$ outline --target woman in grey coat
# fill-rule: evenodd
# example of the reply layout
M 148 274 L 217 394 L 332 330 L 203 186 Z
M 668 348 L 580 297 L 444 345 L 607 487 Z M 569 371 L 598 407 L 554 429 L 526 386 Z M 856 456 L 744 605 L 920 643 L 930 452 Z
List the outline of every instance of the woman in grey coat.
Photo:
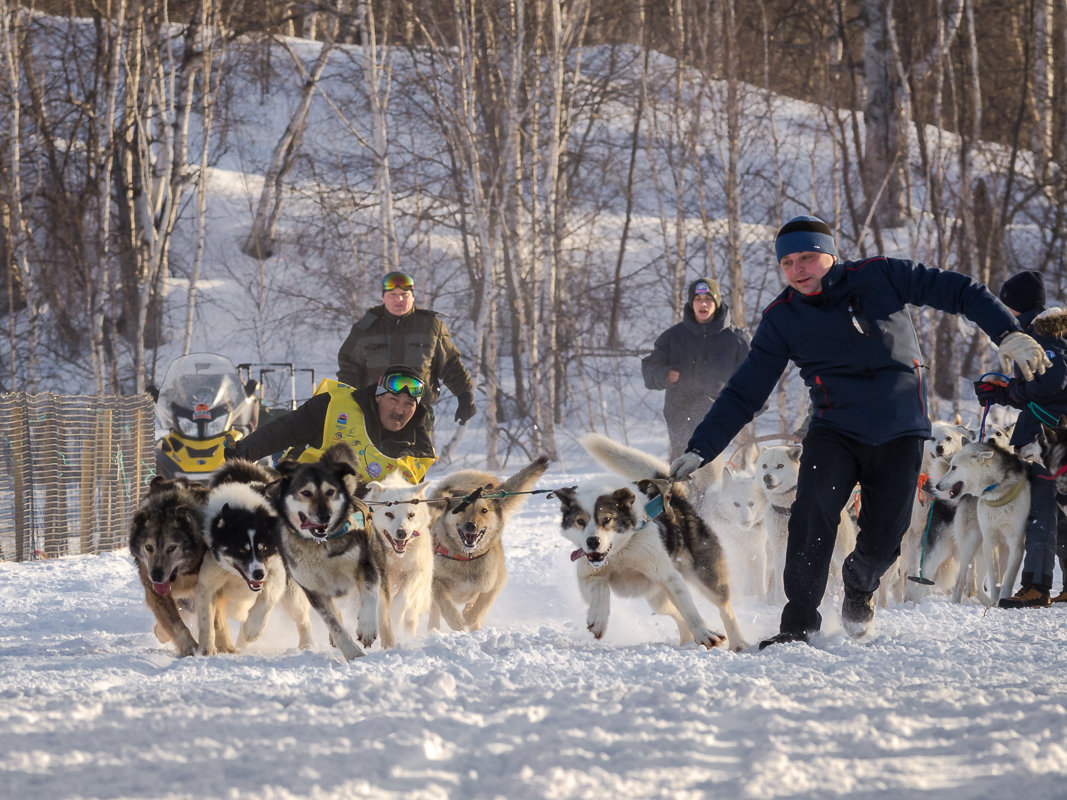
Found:
M 751 337 L 743 330 L 732 325 L 729 307 L 722 303 L 718 282 L 700 277 L 689 285 L 682 321 L 667 329 L 655 340 L 653 352 L 642 360 L 642 373 L 646 389 L 666 391 L 663 410 L 669 437 L 669 460 L 673 460 L 683 453 L 694 430 L 736 369 L 747 357 Z

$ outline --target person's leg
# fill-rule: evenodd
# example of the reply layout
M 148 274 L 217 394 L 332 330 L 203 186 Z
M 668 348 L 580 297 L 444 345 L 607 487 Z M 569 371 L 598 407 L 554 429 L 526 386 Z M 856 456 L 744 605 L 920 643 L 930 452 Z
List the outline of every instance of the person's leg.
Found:
M 846 559 L 843 566 L 843 582 L 846 588 L 861 593 L 872 593 L 878 588 L 881 577 L 899 557 L 901 540 L 910 522 L 922 460 L 923 440 L 918 437 L 901 437 L 879 446 L 863 448 L 859 480 L 861 487 L 856 549 Z
M 1057 504 L 1057 520 L 1056 553 L 1061 570 L 1062 590 L 1059 594 L 1052 598 L 1052 602 L 1067 602 L 1067 513 L 1065 509 L 1067 505 L 1067 495 L 1058 494 L 1056 498 Z
M 844 590 L 841 617 L 845 631 L 856 638 L 866 634 L 874 615 L 873 593 L 878 587 L 882 576 L 899 557 L 901 540 L 910 522 L 922 460 L 923 440 L 917 437 L 902 437 L 878 446 L 863 446 L 860 450 L 860 509 L 856 547 L 845 560 L 842 571 Z
M 804 635 L 820 629 L 821 619 L 818 609 L 824 594 L 841 511 L 850 496 L 857 477 L 858 468 L 854 453 L 855 442 L 829 429 L 814 426 L 808 433 L 803 443 L 796 500 L 791 508 L 783 582 L 787 602 L 782 613 L 780 628 L 782 633 Z
M 1003 608 L 1043 607 L 1049 604 L 1056 553 L 1056 527 L 1057 511 L 1055 482 L 1043 465 L 1031 461 L 1027 466 L 1031 492 L 1030 509 L 1026 524 L 1024 557 L 1020 580 L 1021 588 L 1014 596 L 1001 599 L 998 605 Z

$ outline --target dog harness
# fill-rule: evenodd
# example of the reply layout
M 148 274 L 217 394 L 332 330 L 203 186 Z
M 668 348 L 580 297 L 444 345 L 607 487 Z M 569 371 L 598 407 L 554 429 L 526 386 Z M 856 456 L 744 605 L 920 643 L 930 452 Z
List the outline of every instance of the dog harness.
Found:
M 320 460 L 326 447 L 339 442 L 348 443 L 358 456 L 358 470 L 361 481 L 380 480 L 397 470 L 408 483 L 418 484 L 436 458 L 409 456 L 391 457 L 386 455 L 374 445 L 367 430 L 363 411 L 353 397 L 351 387 L 335 381 L 323 382 L 331 400 L 326 411 L 322 438 L 323 448 L 307 447 L 296 460 L 306 463 Z

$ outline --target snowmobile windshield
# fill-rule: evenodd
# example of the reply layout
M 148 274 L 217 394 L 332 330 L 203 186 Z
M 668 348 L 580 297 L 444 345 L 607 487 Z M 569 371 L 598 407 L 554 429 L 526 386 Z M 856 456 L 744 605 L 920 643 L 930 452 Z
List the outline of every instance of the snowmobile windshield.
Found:
M 156 420 L 157 436 L 172 431 L 194 439 L 211 439 L 232 428 L 248 426 L 253 416 L 254 406 L 246 397 L 238 372 L 232 363 L 222 355 L 200 353 L 183 356 L 172 362 L 165 376 L 156 405 Z

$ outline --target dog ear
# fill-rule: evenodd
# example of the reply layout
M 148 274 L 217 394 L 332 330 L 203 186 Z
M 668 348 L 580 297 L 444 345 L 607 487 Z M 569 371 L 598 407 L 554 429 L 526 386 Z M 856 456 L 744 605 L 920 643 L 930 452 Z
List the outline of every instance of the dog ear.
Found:
M 631 509 L 636 499 L 635 495 L 627 488 L 623 487 L 614 491 L 612 497 L 620 508 L 628 510 Z
M 560 500 L 562 510 L 565 512 L 576 504 L 576 491 L 575 487 L 563 487 L 552 491 L 548 496 L 555 497 Z
M 788 455 L 791 460 L 799 460 L 802 454 L 802 443 L 794 443 L 788 447 Z
M 132 518 L 130 528 L 130 545 L 131 551 L 134 547 L 134 540 L 140 535 L 146 524 L 148 515 L 146 511 L 142 509 L 138 509 Z
M 300 462 L 292 459 L 285 459 L 278 462 L 275 466 L 275 470 L 281 475 L 285 477 L 290 476 L 302 466 Z

